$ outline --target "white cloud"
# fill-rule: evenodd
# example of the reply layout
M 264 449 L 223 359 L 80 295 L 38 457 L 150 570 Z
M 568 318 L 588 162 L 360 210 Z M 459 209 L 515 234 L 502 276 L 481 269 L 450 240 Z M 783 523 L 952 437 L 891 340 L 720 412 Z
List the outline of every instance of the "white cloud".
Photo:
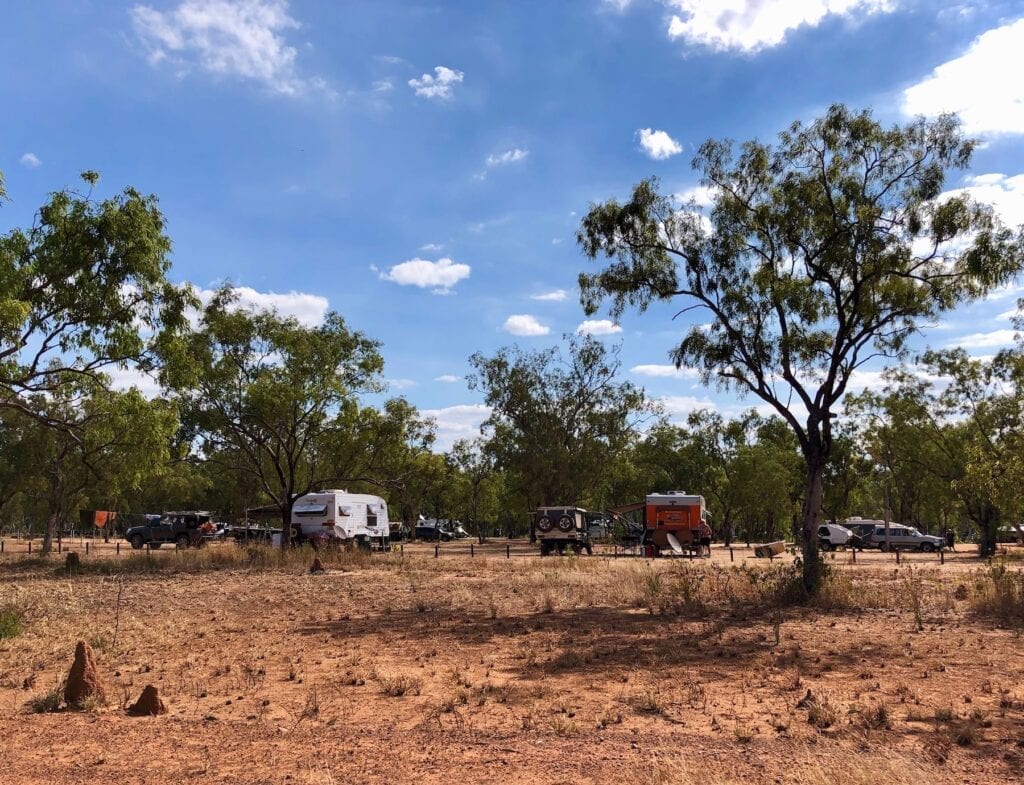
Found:
M 410 285 L 422 288 L 431 288 L 434 294 L 449 294 L 454 285 L 470 276 L 471 268 L 468 264 L 455 263 L 452 259 L 446 257 L 434 262 L 417 258 L 392 266 L 387 272 L 380 273 L 381 279 L 391 281 L 400 285 Z
M 173 62 L 186 72 L 193 65 L 219 77 L 234 77 L 259 82 L 274 92 L 287 95 L 297 95 L 313 89 L 325 89 L 324 81 L 318 78 L 304 79 L 296 71 L 297 50 L 285 42 L 284 34 L 301 26 L 289 13 L 287 0 L 184 0 L 176 8 L 163 12 L 141 4 L 131 9 L 133 25 L 143 44 L 148 49 L 150 63 L 156 65 L 164 61 Z
M 421 246 L 420 246 L 419 250 L 425 252 L 438 252 L 443 249 L 443 245 L 436 243 L 427 243 Z
M 567 291 L 563 289 L 559 289 L 548 292 L 530 295 L 530 299 L 538 301 L 544 301 L 561 302 L 567 300 Z
M 630 372 L 640 375 L 658 378 L 685 378 L 694 379 L 699 377 L 699 372 L 697 369 L 688 367 L 677 368 L 673 365 L 669 364 L 642 364 L 631 367 Z
M 408 83 L 414 90 L 416 95 L 429 99 L 450 100 L 453 96 L 453 86 L 463 82 L 464 73 L 444 66 L 437 66 L 434 68 L 435 76 L 425 72 L 421 77 L 410 79 Z
M 709 399 L 699 399 L 693 396 L 664 396 L 655 400 L 672 419 L 684 419 L 692 412 L 698 410 L 709 410 L 714 411 L 718 409 L 717 405 Z
M 550 328 L 540 323 L 534 316 L 527 314 L 516 314 L 508 317 L 502 325 L 502 329 L 511 334 L 519 336 L 541 336 L 549 334 Z
M 19 162 L 24 166 L 28 168 L 38 168 L 42 162 L 33 152 L 26 152 L 19 158 Z
M 577 327 L 576 334 L 587 335 L 595 335 L 595 336 L 616 334 L 622 332 L 621 326 L 610 320 L 585 320 Z
M 423 410 L 424 415 L 435 420 L 437 431 L 436 446 L 442 450 L 447 450 L 459 439 L 473 439 L 479 436 L 481 424 L 491 416 L 491 409 L 484 404 L 463 404 L 440 408 Z
M 160 386 L 155 377 L 133 366 L 125 368 L 108 368 L 103 371 L 111 378 L 111 387 L 116 390 L 125 391 L 135 388 L 146 398 L 151 400 L 159 396 L 161 392 Z
M 305 326 L 316 326 L 322 323 L 329 306 L 328 300 L 323 296 L 294 291 L 287 293 L 261 292 L 249 287 L 234 287 L 233 291 L 238 297 L 236 307 L 251 310 L 273 310 L 284 317 L 293 317 Z M 204 304 L 208 303 L 215 293 L 213 289 L 199 289 L 196 294 Z
M 694 203 L 699 208 L 706 208 L 713 205 L 717 196 L 717 189 L 711 186 L 697 185 L 672 195 L 676 201 L 684 204 Z
M 391 79 L 382 79 L 372 82 L 372 90 L 377 93 L 385 93 L 390 92 L 395 88 Z
M 646 128 L 638 130 L 640 145 L 645 154 L 655 160 L 664 160 L 683 151 L 683 147 L 665 131 Z
M 487 157 L 486 164 L 489 167 L 501 166 L 522 161 L 529 155 L 529 151 L 523 149 L 515 148 L 507 150 L 496 155 L 492 154 Z
M 402 390 L 417 386 L 418 383 L 414 380 L 403 378 L 396 379 L 387 379 L 385 380 L 388 386 L 397 390 Z
M 1024 18 L 1011 23 L 988 31 L 975 39 L 964 55 L 937 66 L 929 77 L 905 90 L 903 97 L 903 112 L 912 115 L 922 114 L 931 116 L 946 112 L 957 112 L 964 123 L 964 130 L 971 134 L 1024 134 L 1024 81 L 1010 75 L 1024 71 Z
M 1010 345 L 1014 343 L 1017 332 L 1012 329 L 999 329 L 994 331 L 973 333 L 957 337 L 946 344 L 947 348 L 963 348 L 969 352 L 972 348 L 986 348 Z
M 434 378 L 434 381 L 445 383 L 456 383 L 461 381 L 461 377 L 453 374 L 444 374 Z
M 753 52 L 781 44 L 789 32 L 803 26 L 815 27 L 829 16 L 851 19 L 862 16 L 890 12 L 898 5 L 897 0 L 715 0 L 664 0 L 665 4 L 676 11 L 669 20 L 668 37 L 717 50 L 739 50 L 745 52 Z
M 1024 224 L 1024 173 L 1013 176 L 997 173 L 990 173 L 967 178 L 965 186 L 945 192 L 939 198 L 943 200 L 964 194 L 979 202 L 992 205 L 1003 221 L 1008 225 L 1014 227 Z

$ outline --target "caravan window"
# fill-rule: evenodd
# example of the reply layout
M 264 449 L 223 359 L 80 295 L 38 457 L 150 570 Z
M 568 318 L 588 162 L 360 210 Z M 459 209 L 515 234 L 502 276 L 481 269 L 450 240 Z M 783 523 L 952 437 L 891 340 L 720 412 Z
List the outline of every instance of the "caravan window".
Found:
M 321 517 L 326 515 L 327 511 L 327 504 L 307 504 L 294 507 L 293 511 L 296 516 L 303 517 Z
M 377 524 L 377 509 L 376 505 L 372 504 L 367 504 L 367 527 L 375 527 Z

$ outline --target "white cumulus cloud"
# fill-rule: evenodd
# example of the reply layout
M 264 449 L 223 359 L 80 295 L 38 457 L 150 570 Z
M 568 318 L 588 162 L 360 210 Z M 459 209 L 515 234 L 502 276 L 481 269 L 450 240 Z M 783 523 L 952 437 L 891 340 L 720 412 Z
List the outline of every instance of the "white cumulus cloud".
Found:
M 455 441 L 463 439 L 472 439 L 479 436 L 481 424 L 491 416 L 491 409 L 484 404 L 460 404 L 447 407 L 423 410 L 424 415 L 431 418 L 435 421 L 437 438 L 435 444 L 438 449 L 445 450 L 450 449 Z
M 631 367 L 629 372 L 644 376 L 659 378 L 689 378 L 693 379 L 699 377 L 699 373 L 696 369 L 687 367 L 677 368 L 673 365 L 669 364 L 641 364 Z
M 1014 343 L 1017 333 L 1014 329 L 1000 329 L 988 332 L 978 332 L 960 336 L 950 341 L 946 344 L 948 348 L 963 348 L 969 352 L 975 348 L 990 348 L 1010 345 Z
M 519 336 L 541 336 L 549 334 L 550 328 L 540 323 L 534 316 L 527 314 L 515 314 L 509 316 L 503 324 L 502 329 L 511 334 Z
M 324 89 L 324 80 L 317 78 L 307 79 L 299 76 L 296 67 L 297 50 L 286 43 L 285 34 L 301 26 L 289 13 L 287 0 L 183 0 L 173 10 L 161 11 L 145 5 L 138 5 L 131 9 L 133 25 L 149 56 L 150 63 L 156 65 L 165 61 L 172 62 L 185 71 L 194 66 L 219 77 L 233 77 L 259 82 L 274 92 L 287 95 L 297 95 L 314 88 Z
M 434 378 L 434 381 L 445 383 L 455 383 L 460 381 L 462 377 L 452 374 L 444 374 Z
M 676 420 L 683 420 L 692 412 L 698 410 L 706 410 L 715 411 L 719 407 L 712 401 L 705 398 L 701 399 L 693 396 L 665 396 L 654 400 L 659 403 L 669 417 Z
M 531 295 L 530 299 L 538 301 L 544 301 L 561 302 L 566 300 L 568 292 L 563 289 L 558 289 L 552 291 Z
M 616 334 L 622 332 L 622 327 L 610 320 L 584 320 L 577 328 L 576 333 L 582 335 L 595 335 L 595 336 Z
M 1011 23 L 988 31 L 975 39 L 964 54 L 936 67 L 929 77 L 905 90 L 902 107 L 906 114 L 932 116 L 945 112 L 957 112 L 963 122 L 965 131 L 971 134 L 1024 134 L 1024 81 L 1011 75 L 1024 71 L 1024 18 Z
M 682 146 L 666 132 L 661 130 L 653 130 L 648 128 L 638 130 L 640 146 L 647 156 L 655 160 L 664 160 L 683 151 Z
M 389 387 L 399 390 L 408 389 L 417 386 L 418 383 L 414 380 L 405 378 L 399 378 L 395 379 L 385 379 L 385 381 Z
M 529 155 L 529 151 L 524 149 L 515 148 L 496 154 L 492 154 L 487 157 L 486 164 L 489 167 L 501 166 L 522 161 Z
M 460 281 L 470 277 L 471 267 L 466 264 L 457 263 L 446 257 L 434 262 L 417 258 L 392 266 L 388 271 L 380 273 L 380 278 L 402 285 L 409 285 L 421 288 L 430 288 L 436 294 L 449 294 L 452 288 Z
M 450 100 L 453 96 L 453 90 L 454 86 L 463 82 L 464 73 L 444 66 L 435 66 L 433 75 L 425 72 L 421 77 L 410 79 L 408 83 L 414 90 L 416 95 L 424 98 L 440 100 Z
M 1012 176 L 999 173 L 990 173 L 969 177 L 963 187 L 942 194 L 942 199 L 964 194 L 979 202 L 992 205 L 999 217 L 1008 225 L 1014 227 L 1024 224 L 1024 173 Z
M 237 297 L 236 307 L 254 311 L 265 310 L 273 310 L 282 316 L 294 318 L 305 326 L 316 326 L 322 323 L 329 306 L 328 300 L 323 296 L 294 291 L 286 293 L 260 292 L 252 288 L 243 286 L 232 288 Z M 204 304 L 208 303 L 215 293 L 213 289 L 198 289 L 197 295 Z
M 789 32 L 803 26 L 816 27 L 828 16 L 852 19 L 893 11 L 898 4 L 896 0 L 713 0 L 664 0 L 665 4 L 675 11 L 669 20 L 668 37 L 717 50 L 735 50 L 753 52 L 781 44 Z
M 19 162 L 24 166 L 28 168 L 36 168 L 40 166 L 42 162 L 33 152 L 26 152 L 19 158 Z

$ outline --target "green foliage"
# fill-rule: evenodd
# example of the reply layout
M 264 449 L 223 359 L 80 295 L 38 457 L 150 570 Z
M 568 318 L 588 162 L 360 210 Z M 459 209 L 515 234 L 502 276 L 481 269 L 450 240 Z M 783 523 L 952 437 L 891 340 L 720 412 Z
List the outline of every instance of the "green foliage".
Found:
M 69 191 L 55 192 L 38 212 L 33 226 L 28 230 L 14 229 L 0 237 L 0 409 L 14 409 L 29 414 L 49 425 L 68 425 L 33 411 L 24 396 L 56 393 L 73 379 L 96 376 L 102 369 L 134 362 L 146 367 L 152 359 L 150 334 L 172 334 L 183 326 L 183 310 L 192 300 L 191 293 L 168 281 L 170 243 L 156 199 L 128 188 L 115 197 L 101 201 Z M 99 176 L 89 171 L 82 176 L 89 185 L 96 185 Z
M 22 627 L 24 612 L 21 608 L 9 604 L 0 607 L 0 640 L 13 638 L 18 636 L 22 631 Z
M 481 389 L 493 413 L 485 425 L 493 433 L 489 446 L 498 466 L 505 470 L 518 491 L 522 510 L 545 504 L 574 504 L 597 495 L 609 480 L 614 459 L 631 441 L 637 422 L 653 411 L 642 390 L 631 383 L 615 381 L 621 366 L 617 348 L 608 348 L 598 340 L 589 337 L 569 340 L 568 358 L 557 348 L 536 352 L 504 348 L 491 358 L 475 353 L 469 360 L 475 370 L 469 381 L 471 389 Z

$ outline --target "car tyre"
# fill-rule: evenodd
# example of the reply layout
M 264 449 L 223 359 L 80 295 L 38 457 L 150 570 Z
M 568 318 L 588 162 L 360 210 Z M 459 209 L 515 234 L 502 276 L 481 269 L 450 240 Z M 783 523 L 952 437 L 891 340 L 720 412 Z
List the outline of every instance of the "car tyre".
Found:
M 819 546 L 821 551 L 826 552 L 832 549 L 830 541 L 821 541 Z
M 144 540 L 141 534 L 137 534 L 132 536 L 130 540 L 131 547 L 136 550 L 142 549 L 144 544 Z
M 935 548 L 934 544 L 926 542 L 921 545 L 922 552 L 929 553 L 934 552 Z
M 189 545 L 189 539 L 188 535 L 184 534 L 179 534 L 175 539 L 175 544 L 178 549 L 186 549 Z

